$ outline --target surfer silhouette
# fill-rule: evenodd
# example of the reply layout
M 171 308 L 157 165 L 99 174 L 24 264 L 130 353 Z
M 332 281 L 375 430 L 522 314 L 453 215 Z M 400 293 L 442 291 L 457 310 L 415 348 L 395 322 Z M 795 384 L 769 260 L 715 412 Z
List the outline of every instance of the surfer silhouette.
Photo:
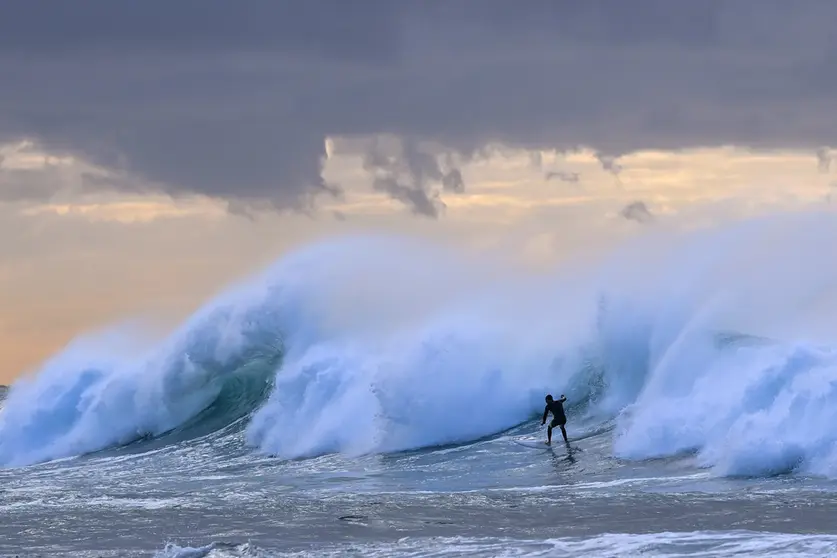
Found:
M 569 444 L 565 426 L 567 419 L 563 408 L 563 404 L 566 400 L 566 396 L 562 394 L 559 400 L 554 400 L 551 394 L 545 396 L 546 405 L 542 421 L 542 425 L 546 423 L 549 412 L 552 412 L 553 418 L 547 430 L 548 438 L 546 444 L 551 446 L 552 431 L 554 427 L 559 426 L 561 430 L 565 443 Z

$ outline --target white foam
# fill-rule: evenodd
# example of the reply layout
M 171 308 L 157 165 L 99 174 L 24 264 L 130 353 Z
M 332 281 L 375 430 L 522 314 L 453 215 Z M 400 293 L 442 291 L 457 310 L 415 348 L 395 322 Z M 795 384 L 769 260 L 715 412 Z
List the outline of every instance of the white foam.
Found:
M 240 544 L 215 542 L 204 546 L 198 547 L 181 546 L 171 543 L 167 544 L 164 549 L 154 554 L 156 558 L 270 558 L 276 555 L 248 543 Z
M 325 558 L 358 554 L 370 557 L 419 557 L 468 556 L 501 557 L 577 557 L 651 556 L 660 558 L 695 557 L 754 556 L 768 558 L 793 556 L 802 558 L 828 556 L 837 552 L 837 535 L 805 535 L 733 531 L 729 532 L 700 532 L 632 534 L 606 534 L 590 537 L 570 537 L 539 540 L 534 539 L 451 537 L 405 537 L 394 543 L 382 542 L 319 545 L 311 550 L 291 552 L 274 552 L 245 545 L 221 544 L 217 543 L 198 548 L 181 547 L 171 544 L 156 554 L 157 558 L 231 557 L 237 556 L 290 557 L 312 557 Z
M 828 244 L 828 236 L 836 231 L 832 218 L 810 217 L 806 219 L 757 222 L 729 232 L 704 237 L 685 254 L 690 256 L 701 248 L 705 255 L 697 268 L 684 260 L 678 297 L 689 312 L 680 311 L 676 322 L 664 323 L 666 342 L 658 345 L 649 358 L 647 375 L 638 398 L 625 414 L 615 444 L 616 456 L 637 459 L 673 455 L 684 451 L 699 450 L 699 461 L 721 475 L 771 475 L 795 470 L 837 476 L 837 352 L 806 341 L 783 341 L 782 336 L 792 332 L 794 339 L 828 339 L 833 332 L 825 330 L 818 308 L 827 315 L 835 299 L 833 285 L 837 284 L 837 265 L 826 265 L 822 258 Z M 774 334 L 774 341 L 718 344 L 715 332 L 733 323 L 740 332 Z M 661 293 L 670 306 L 674 293 Z M 676 284 L 672 275 L 665 282 Z

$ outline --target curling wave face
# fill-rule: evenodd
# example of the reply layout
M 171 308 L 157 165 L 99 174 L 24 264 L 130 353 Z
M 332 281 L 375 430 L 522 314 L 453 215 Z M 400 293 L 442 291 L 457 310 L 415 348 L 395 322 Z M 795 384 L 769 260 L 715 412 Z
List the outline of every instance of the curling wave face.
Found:
M 76 340 L 64 351 L 46 363 L 36 375 L 19 381 L 12 387 L 0 418 L 0 465 L 13 466 L 78 455 L 161 435 L 183 426 L 196 416 L 218 405 L 225 405 L 226 422 L 250 411 L 257 404 L 283 353 L 282 340 L 271 323 L 276 319 L 268 306 L 254 307 L 242 306 L 231 296 L 194 317 L 169 339 L 151 348 L 137 347 L 134 328 L 119 328 Z

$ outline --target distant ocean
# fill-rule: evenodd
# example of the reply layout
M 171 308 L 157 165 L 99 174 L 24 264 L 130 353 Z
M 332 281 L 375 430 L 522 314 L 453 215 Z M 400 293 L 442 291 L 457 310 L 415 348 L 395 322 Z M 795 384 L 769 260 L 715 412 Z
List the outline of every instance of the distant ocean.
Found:
M 771 222 L 693 233 L 657 258 L 639 240 L 598 265 L 529 277 L 410 239 L 362 237 L 331 240 L 293 252 L 260 275 L 219 295 L 166 338 L 149 340 L 138 324 L 122 324 L 78 338 L 11 389 L 0 411 L 0 556 L 317 556 L 827 556 L 837 554 L 837 350 L 806 333 L 826 309 L 812 293 L 825 293 L 837 276 L 825 255 L 832 225 L 812 217 L 769 246 L 759 244 Z M 567 395 L 569 448 L 556 430 L 552 447 L 530 448 L 515 441 L 546 439 L 541 420 L 546 393 Z

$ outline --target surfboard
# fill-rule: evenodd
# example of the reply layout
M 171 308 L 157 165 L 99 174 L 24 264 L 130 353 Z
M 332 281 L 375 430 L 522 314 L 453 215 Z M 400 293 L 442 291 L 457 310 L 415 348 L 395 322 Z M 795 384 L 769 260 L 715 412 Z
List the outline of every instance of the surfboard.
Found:
M 527 437 L 525 438 L 511 438 L 511 441 L 519 445 L 532 449 L 550 450 L 554 452 L 554 451 L 563 449 L 571 452 L 582 451 L 578 446 L 567 446 L 562 439 L 554 440 L 553 438 L 552 445 L 547 445 L 545 440 L 540 438 L 533 438 Z
M 551 446 L 547 445 L 545 440 L 540 439 L 526 438 L 516 438 L 511 440 L 520 445 L 528 448 L 537 449 L 542 449 L 546 450 L 551 449 Z

